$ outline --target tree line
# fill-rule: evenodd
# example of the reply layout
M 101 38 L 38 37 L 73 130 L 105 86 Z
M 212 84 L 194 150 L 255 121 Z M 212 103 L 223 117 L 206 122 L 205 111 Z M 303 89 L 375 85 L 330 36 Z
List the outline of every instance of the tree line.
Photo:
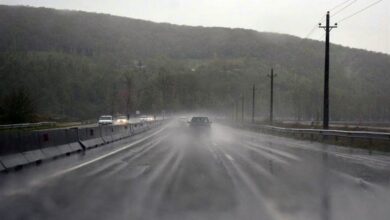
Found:
M 256 116 L 263 118 L 268 117 L 269 99 L 269 80 L 266 76 L 271 69 L 254 58 L 195 60 L 178 61 L 170 58 L 160 57 L 141 61 L 132 60 L 128 66 L 114 69 L 86 57 L 52 52 L 29 52 L 0 54 L 0 74 L 2 78 L 0 88 L 2 104 L 1 117 L 3 122 L 18 122 L 41 119 L 70 120 L 92 119 L 102 114 L 134 114 L 136 110 L 146 113 L 157 114 L 164 110 L 170 112 L 202 110 L 210 110 L 226 115 L 231 115 L 237 103 L 244 95 L 245 114 L 250 115 L 252 91 L 252 85 L 256 84 Z M 320 119 L 322 106 L 322 71 L 314 72 L 310 77 L 291 71 L 280 65 L 272 66 L 278 75 L 275 79 L 275 119 L 310 120 Z M 390 107 L 389 97 L 386 92 L 366 82 L 362 79 L 350 81 L 341 76 L 331 78 L 331 120 L 348 120 L 373 121 L 388 120 Z M 9 113 L 18 114 L 18 118 Z

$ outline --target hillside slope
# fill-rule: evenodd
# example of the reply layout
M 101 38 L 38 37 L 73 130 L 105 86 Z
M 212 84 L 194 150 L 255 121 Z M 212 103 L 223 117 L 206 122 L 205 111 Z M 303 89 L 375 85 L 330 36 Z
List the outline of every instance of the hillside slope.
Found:
M 250 94 L 249 88 L 254 80 L 259 84 L 259 105 L 257 109 L 259 116 L 266 114 L 268 80 L 265 76 L 272 65 L 279 74 L 277 81 L 277 112 L 280 117 L 291 117 L 312 119 L 320 114 L 323 62 L 323 42 L 304 40 L 293 36 L 240 29 L 193 27 L 151 22 L 102 14 L 57 10 L 41 8 L 0 6 L 0 88 L 1 96 L 6 96 L 11 91 L 21 88 L 28 88 L 36 105 L 38 113 L 63 117 L 86 118 L 106 112 L 124 112 L 128 107 L 132 110 L 157 111 L 163 109 L 223 108 L 231 107 L 238 93 Z M 333 89 L 331 93 L 333 119 L 360 120 L 376 120 L 389 119 L 390 100 L 387 90 L 390 86 L 390 59 L 389 55 L 331 45 L 331 85 Z M 135 60 L 141 60 L 148 67 L 140 72 L 133 64 Z M 194 88 L 188 92 L 182 85 L 188 83 Z M 131 80 L 131 88 L 123 83 L 123 78 Z M 204 85 L 203 80 L 216 79 Z M 189 71 L 195 67 L 197 71 Z M 189 92 L 196 94 L 187 96 Z

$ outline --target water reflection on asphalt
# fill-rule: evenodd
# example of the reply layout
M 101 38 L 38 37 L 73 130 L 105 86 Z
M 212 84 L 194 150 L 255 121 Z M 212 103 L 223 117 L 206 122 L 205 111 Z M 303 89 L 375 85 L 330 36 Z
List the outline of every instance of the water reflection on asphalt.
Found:
M 235 129 L 216 124 L 209 130 L 188 128 L 185 123 L 174 122 L 159 130 L 155 130 L 143 135 L 146 140 L 137 145 L 125 147 L 130 141 L 124 141 L 87 152 L 84 154 L 47 163 L 18 172 L 0 176 L 0 219 L 168 219 L 172 220 L 195 219 L 248 219 L 337 220 L 341 219 L 368 220 L 387 220 L 390 215 L 390 156 L 376 152 L 371 154 L 363 150 L 350 150 L 346 148 L 306 141 L 300 141 Z M 117 153 L 107 156 L 101 156 L 120 148 Z M 60 172 L 66 168 L 70 172 Z

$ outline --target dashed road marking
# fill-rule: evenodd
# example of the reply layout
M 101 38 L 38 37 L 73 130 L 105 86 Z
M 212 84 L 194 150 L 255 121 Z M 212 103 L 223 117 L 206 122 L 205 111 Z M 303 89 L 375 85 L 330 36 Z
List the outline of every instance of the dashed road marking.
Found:
M 225 152 L 226 159 L 227 157 L 230 161 L 234 161 L 233 157 L 226 153 Z

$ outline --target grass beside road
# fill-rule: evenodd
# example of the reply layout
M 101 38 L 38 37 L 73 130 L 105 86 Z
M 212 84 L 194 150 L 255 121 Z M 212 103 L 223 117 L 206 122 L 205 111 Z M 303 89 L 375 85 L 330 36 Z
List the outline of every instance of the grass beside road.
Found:
M 32 130 L 40 130 L 57 129 L 64 128 L 77 127 L 83 124 L 80 122 L 65 122 L 63 123 L 56 123 L 56 125 L 54 126 L 45 126 L 39 127 L 35 129 Z

